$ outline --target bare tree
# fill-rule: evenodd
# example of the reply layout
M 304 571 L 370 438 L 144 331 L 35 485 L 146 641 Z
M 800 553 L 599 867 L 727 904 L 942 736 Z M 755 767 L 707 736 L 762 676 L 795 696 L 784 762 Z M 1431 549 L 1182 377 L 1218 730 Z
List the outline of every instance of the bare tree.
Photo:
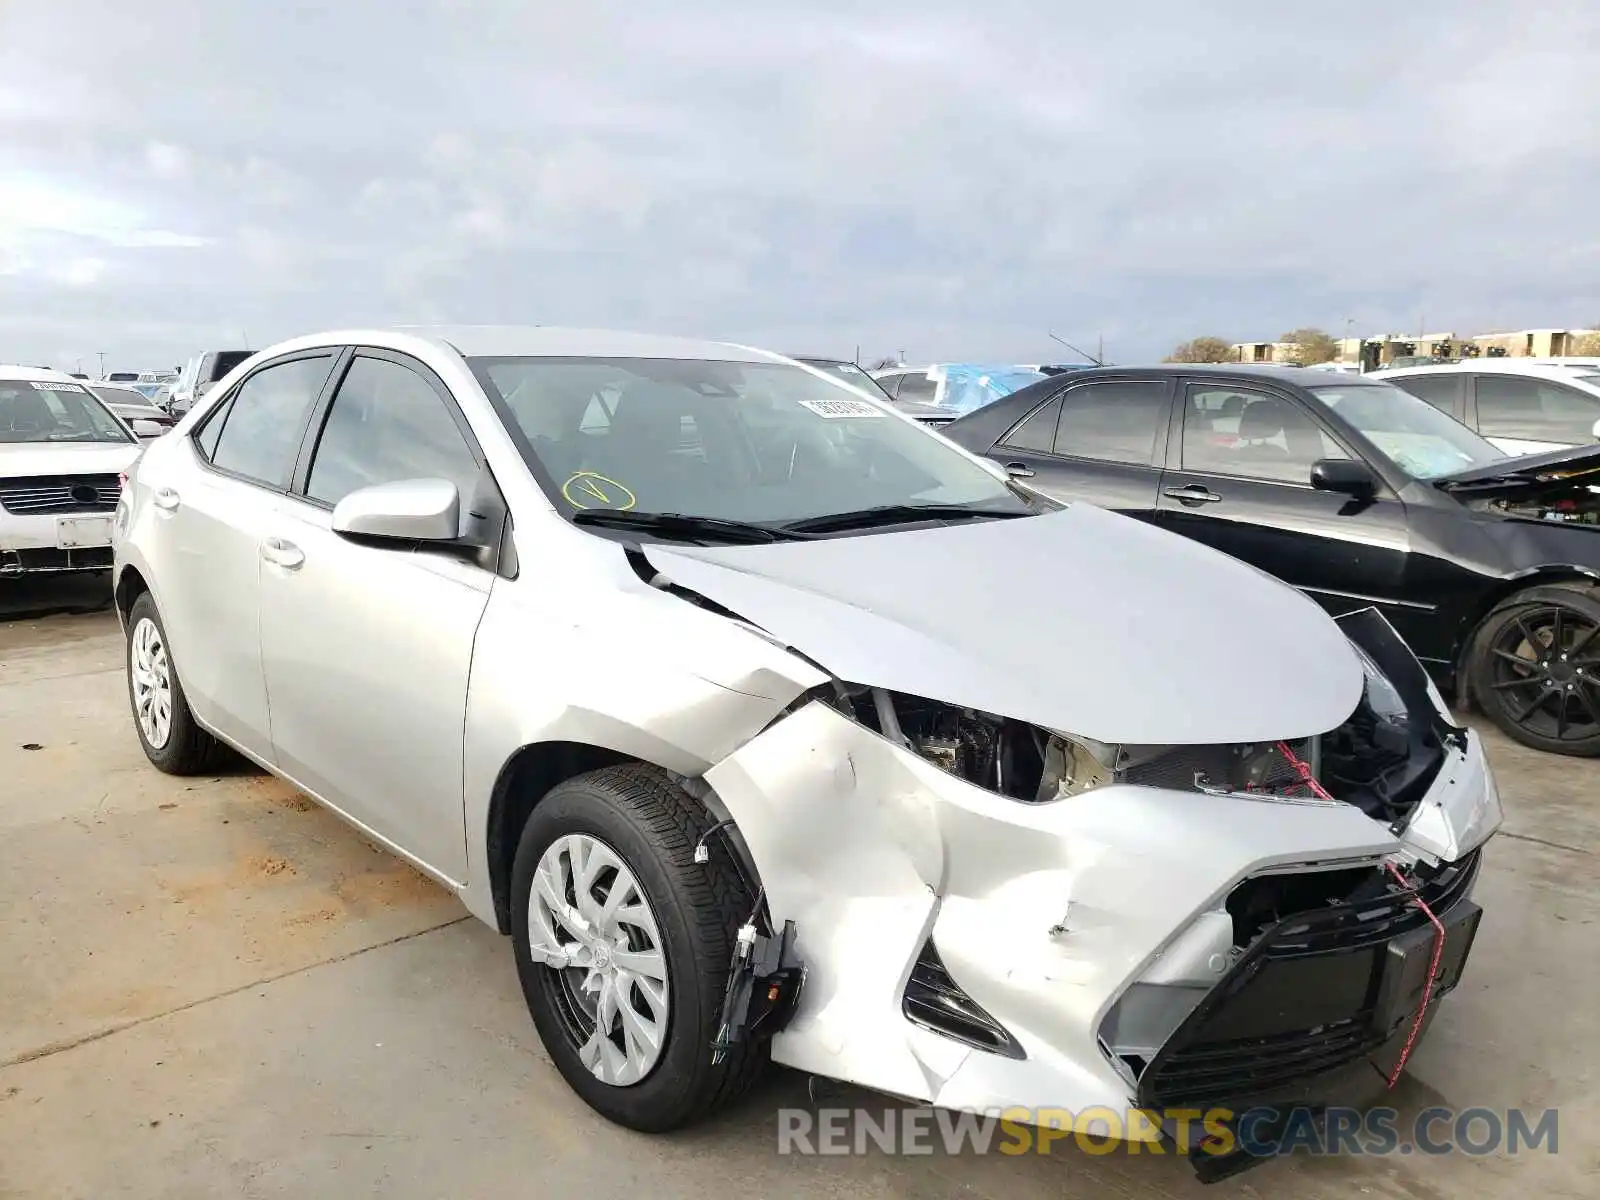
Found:
M 1235 355 L 1230 344 L 1221 338 L 1210 336 L 1201 336 L 1179 344 L 1164 360 L 1175 363 L 1222 363 L 1232 361 Z
M 1339 357 L 1339 345 L 1332 336 L 1323 330 L 1312 327 L 1305 327 L 1288 332 L 1280 336 L 1280 342 L 1293 344 L 1298 347 L 1297 358 L 1304 366 L 1333 361 Z

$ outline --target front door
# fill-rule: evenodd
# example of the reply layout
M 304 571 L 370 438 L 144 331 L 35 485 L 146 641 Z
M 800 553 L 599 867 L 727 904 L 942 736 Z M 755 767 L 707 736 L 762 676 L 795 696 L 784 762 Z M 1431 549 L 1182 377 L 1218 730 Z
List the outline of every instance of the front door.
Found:
M 362 544 L 332 532 L 333 507 L 356 488 L 408 479 L 443 478 L 455 483 L 467 503 L 482 460 L 444 384 L 419 364 L 383 352 L 358 350 L 334 393 L 300 486 L 282 500 L 270 536 L 261 546 L 262 648 L 276 762 L 285 773 L 398 850 L 452 881 L 464 882 L 463 725 L 475 637 L 495 578 L 491 572 L 448 551 L 412 545 Z
M 1159 524 L 1258 567 L 1307 593 L 1333 615 L 1375 605 L 1405 638 L 1417 636 L 1430 614 L 1426 608 L 1403 600 L 1410 539 L 1403 504 L 1384 487 L 1369 501 L 1314 489 L 1309 482 L 1313 462 L 1353 457 L 1305 407 L 1288 395 L 1248 387 L 1192 382 L 1185 386 L 1167 472 L 1160 483 Z

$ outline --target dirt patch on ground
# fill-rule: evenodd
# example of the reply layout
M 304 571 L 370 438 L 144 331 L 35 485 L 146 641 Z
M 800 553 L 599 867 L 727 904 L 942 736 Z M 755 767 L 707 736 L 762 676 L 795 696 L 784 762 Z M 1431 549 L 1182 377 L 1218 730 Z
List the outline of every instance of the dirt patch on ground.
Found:
M 334 894 L 349 907 L 358 911 L 374 907 L 387 908 L 428 902 L 439 899 L 444 892 L 439 885 L 404 862 L 391 859 L 391 864 L 380 870 L 342 876 L 334 885 Z

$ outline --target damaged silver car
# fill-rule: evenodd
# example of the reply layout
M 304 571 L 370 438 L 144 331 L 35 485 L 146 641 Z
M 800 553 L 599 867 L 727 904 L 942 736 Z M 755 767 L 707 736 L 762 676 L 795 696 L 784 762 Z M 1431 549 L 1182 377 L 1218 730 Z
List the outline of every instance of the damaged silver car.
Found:
M 1459 981 L 1481 915 L 1470 894 L 1501 805 L 1477 735 L 1455 723 L 1419 664 L 1373 610 L 1333 621 L 1305 597 L 1229 557 L 1098 508 L 1045 501 L 914 421 L 780 355 L 713 343 L 597 332 L 485 328 L 337 332 L 283 343 L 243 363 L 137 463 L 116 512 L 116 603 L 127 635 L 130 708 L 145 754 L 163 771 L 200 772 L 227 746 L 283 777 L 428 873 L 511 940 L 532 1017 L 559 1071 L 595 1110 L 634 1129 L 669 1130 L 739 1092 L 769 1060 L 918 1101 L 967 1111 L 1201 1108 L 1330 1102 L 1397 1078 L 1441 997 Z

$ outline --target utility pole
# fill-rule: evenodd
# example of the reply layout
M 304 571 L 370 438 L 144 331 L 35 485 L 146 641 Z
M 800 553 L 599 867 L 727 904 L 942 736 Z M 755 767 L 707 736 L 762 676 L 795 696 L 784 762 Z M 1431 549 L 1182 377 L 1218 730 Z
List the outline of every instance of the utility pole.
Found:
M 104 366 L 105 352 L 96 352 L 98 357 L 99 365 L 99 369 L 98 373 L 100 378 L 104 378 L 105 373 Z
M 1104 346 L 1104 342 L 1103 335 L 1097 334 L 1097 351 L 1096 358 L 1099 365 L 1105 365 Z

